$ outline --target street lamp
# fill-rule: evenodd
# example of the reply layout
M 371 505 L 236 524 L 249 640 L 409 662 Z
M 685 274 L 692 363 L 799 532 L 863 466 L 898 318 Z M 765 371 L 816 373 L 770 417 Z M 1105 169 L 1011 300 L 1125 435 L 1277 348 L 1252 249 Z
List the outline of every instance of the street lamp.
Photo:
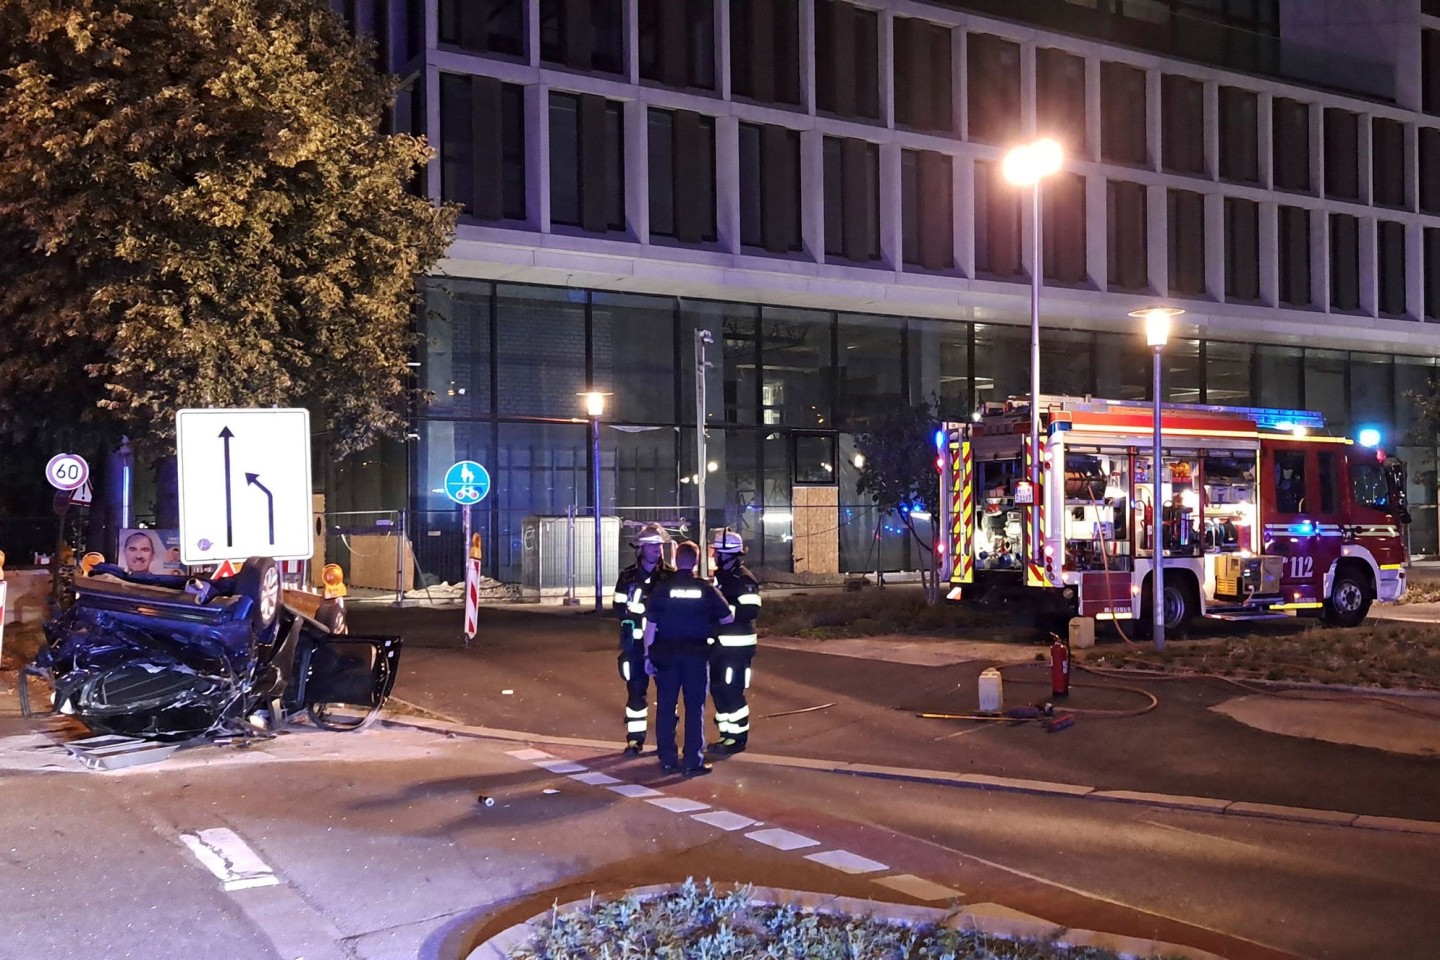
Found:
M 1031 143 L 1015 147 L 1007 152 L 1002 163 L 1002 174 L 1011 185 L 1032 187 L 1033 209 L 1033 223 L 1031 277 L 1031 332 L 1030 430 L 1031 459 L 1029 477 L 1032 501 L 1030 507 L 1032 542 L 1026 545 L 1032 561 L 1043 562 L 1037 544 L 1044 539 L 1039 526 L 1039 478 L 1041 453 L 1039 443 L 1040 356 L 1039 351 L 1039 297 L 1043 279 L 1042 212 L 1042 181 L 1059 170 L 1064 158 L 1063 150 L 1058 142 L 1049 138 L 1041 138 Z
M 580 394 L 584 399 L 586 414 L 591 419 L 592 433 L 592 496 L 594 527 L 594 565 L 595 607 L 596 613 L 603 611 L 601 496 L 601 477 L 599 421 L 604 412 L 606 393 L 591 391 Z
M 1153 349 L 1153 413 L 1152 492 L 1154 565 L 1153 569 L 1152 626 L 1154 643 L 1157 650 L 1165 650 L 1165 624 L 1163 570 L 1164 536 L 1163 532 L 1162 465 L 1162 353 L 1167 343 L 1173 318 L 1185 312 L 1176 308 L 1149 308 L 1129 313 L 1131 317 L 1143 319 L 1147 345 Z

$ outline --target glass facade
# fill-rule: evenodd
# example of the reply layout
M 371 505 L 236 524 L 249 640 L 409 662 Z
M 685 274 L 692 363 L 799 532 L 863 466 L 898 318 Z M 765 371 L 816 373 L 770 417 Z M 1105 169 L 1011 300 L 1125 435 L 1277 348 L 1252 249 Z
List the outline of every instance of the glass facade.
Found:
M 501 580 L 520 580 L 525 517 L 592 512 L 590 430 L 578 394 L 592 388 L 608 394 L 600 441 L 601 510 L 630 522 L 658 519 L 694 528 L 697 483 L 705 482 L 708 524 L 732 526 L 748 537 L 753 565 L 784 570 L 803 568 L 807 560 L 797 538 L 809 511 L 824 509 L 842 572 L 914 569 L 919 554 L 896 519 L 876 517 L 867 497 L 856 492 L 855 440 L 877 412 L 928 401 L 950 420 L 968 417 L 979 404 L 1029 392 L 1029 330 L 1024 325 L 985 324 L 437 278 L 425 281 L 418 377 L 423 396 L 411 434 L 411 506 L 422 520 L 415 540 L 452 537 L 458 514 L 439 486 L 446 467 L 460 459 L 477 459 L 492 472 L 492 493 L 476 510 L 476 529 L 487 535 L 486 574 Z M 1408 393 L 1425 389 L 1435 370 L 1433 361 L 1376 354 L 1207 340 L 1176 340 L 1166 349 L 1165 390 L 1168 401 L 1306 408 L 1322 411 L 1336 435 L 1372 425 L 1414 465 L 1415 548 L 1434 553 L 1436 532 L 1432 449 L 1409 446 L 1412 409 Z M 1046 326 L 1040 335 L 1043 392 L 1150 400 L 1150 359 L 1142 337 Z M 709 333 L 707 464 L 696 464 L 695 341 L 698 330 Z M 446 580 L 459 575 L 457 559 L 421 559 L 422 569 Z M 835 506 L 812 507 L 806 492 L 815 486 L 835 489 Z

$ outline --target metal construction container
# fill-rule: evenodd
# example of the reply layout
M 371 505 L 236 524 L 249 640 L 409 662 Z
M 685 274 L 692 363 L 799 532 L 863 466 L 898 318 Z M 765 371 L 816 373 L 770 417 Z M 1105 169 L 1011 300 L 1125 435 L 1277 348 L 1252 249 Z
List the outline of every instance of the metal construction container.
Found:
M 522 567 L 521 590 L 522 599 L 532 601 L 565 597 L 569 588 L 569 570 L 573 562 L 575 597 L 584 605 L 594 604 L 594 516 L 574 517 L 572 538 L 569 519 L 564 516 L 527 516 L 522 522 Z M 620 568 L 620 517 L 601 517 L 602 551 L 602 594 L 607 605 Z

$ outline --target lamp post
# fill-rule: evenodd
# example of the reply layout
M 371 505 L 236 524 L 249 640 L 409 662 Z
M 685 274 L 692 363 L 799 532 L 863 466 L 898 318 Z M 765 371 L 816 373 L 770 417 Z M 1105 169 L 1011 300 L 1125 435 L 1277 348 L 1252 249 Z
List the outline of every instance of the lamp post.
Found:
M 1164 551 L 1162 481 L 1162 353 L 1167 343 L 1173 318 L 1185 312 L 1175 308 L 1150 308 L 1130 313 L 1130 317 L 1143 318 L 1147 345 L 1153 349 L 1153 444 L 1152 453 L 1153 565 L 1152 629 L 1155 649 L 1163 651 L 1165 647 L 1165 625 L 1163 559 Z
M 581 394 L 585 401 L 586 414 L 591 419 L 592 435 L 592 496 L 594 527 L 594 567 L 595 609 L 597 613 L 603 610 L 602 528 L 601 523 L 601 474 L 599 428 L 599 421 L 604 412 L 606 393 L 591 391 Z
M 1030 436 L 1031 458 L 1028 480 L 1030 484 L 1032 502 L 1030 507 L 1032 542 L 1025 545 L 1031 561 L 1044 562 L 1036 545 L 1044 539 L 1039 527 L 1039 475 L 1040 469 L 1039 422 L 1040 366 L 1039 343 L 1039 301 L 1043 275 L 1043 248 L 1042 183 L 1044 178 L 1058 171 L 1064 159 L 1063 150 L 1057 141 L 1049 138 L 1041 138 L 1031 143 L 1015 147 L 1007 152 L 1002 163 L 1002 174 L 1011 185 L 1032 187 L 1033 214 L 1031 280 L 1030 367 Z

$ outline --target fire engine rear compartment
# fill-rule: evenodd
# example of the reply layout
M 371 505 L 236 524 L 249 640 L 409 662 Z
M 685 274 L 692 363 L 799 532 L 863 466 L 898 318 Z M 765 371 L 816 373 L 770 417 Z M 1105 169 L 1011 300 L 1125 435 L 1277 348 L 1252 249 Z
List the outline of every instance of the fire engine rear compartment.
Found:
M 1346 618 L 1363 617 L 1371 599 L 1393 600 L 1403 588 L 1404 470 L 1379 453 L 1336 438 L 1266 434 L 1256 421 L 1282 414 L 1322 419 L 1302 411 L 1233 410 L 1195 405 L 1166 405 L 1159 505 L 1152 502 L 1154 468 L 1150 405 L 1071 398 L 1044 398 L 1039 490 L 1029 491 L 1028 408 L 1023 401 L 988 405 L 974 424 L 947 424 L 951 539 L 951 595 L 1023 592 L 1033 604 L 1097 619 L 1147 619 L 1157 539 L 1166 566 L 1166 624 L 1197 615 L 1233 618 L 1343 612 L 1331 609 L 1331 591 L 1348 579 L 1362 594 Z M 1031 525 L 1042 531 L 1032 543 Z M 961 494 L 973 491 L 973 505 Z

